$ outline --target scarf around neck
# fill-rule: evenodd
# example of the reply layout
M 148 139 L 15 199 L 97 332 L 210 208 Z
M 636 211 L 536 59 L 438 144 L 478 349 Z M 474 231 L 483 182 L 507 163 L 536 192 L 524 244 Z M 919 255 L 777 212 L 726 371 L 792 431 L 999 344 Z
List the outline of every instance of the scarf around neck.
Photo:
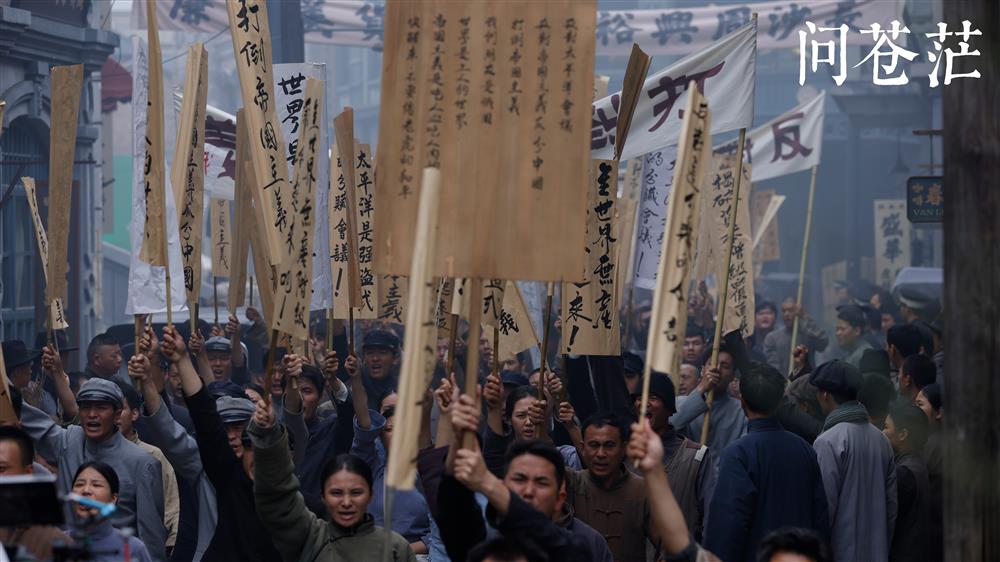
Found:
M 852 423 L 861 422 L 869 422 L 868 413 L 864 406 L 858 401 L 849 401 L 840 405 L 828 415 L 824 423 L 823 430 L 825 432 L 840 423 L 848 422 Z

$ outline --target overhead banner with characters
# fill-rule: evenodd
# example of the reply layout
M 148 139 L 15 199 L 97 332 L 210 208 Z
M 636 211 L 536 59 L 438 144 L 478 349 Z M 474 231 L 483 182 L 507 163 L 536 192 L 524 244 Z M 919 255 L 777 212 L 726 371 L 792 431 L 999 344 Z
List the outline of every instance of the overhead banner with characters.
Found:
M 615 10 L 597 11 L 596 55 L 628 55 L 634 41 L 649 55 L 687 54 L 704 48 L 747 23 L 755 11 L 758 15 L 759 27 L 758 47 L 762 49 L 799 48 L 798 31 L 805 29 L 805 22 L 810 21 L 819 27 L 849 26 L 848 41 L 862 42 L 867 38 L 855 32 L 877 22 L 885 28 L 893 19 L 901 19 L 902 4 L 897 0 L 780 0 L 753 3 L 637 10 Z M 357 0 L 302 0 L 301 6 L 306 42 L 382 49 L 384 2 Z M 215 33 L 228 25 L 224 0 L 204 0 L 195 2 L 157 2 L 157 20 L 160 30 Z M 134 2 L 133 28 L 145 29 L 145 2 Z

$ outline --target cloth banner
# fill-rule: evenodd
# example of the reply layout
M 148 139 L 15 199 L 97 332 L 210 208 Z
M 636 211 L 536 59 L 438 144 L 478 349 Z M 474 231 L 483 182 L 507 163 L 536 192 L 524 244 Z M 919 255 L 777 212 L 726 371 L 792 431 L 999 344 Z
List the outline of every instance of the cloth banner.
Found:
M 677 155 L 677 147 L 673 146 L 645 155 L 641 176 L 639 212 L 636 219 L 637 223 L 633 265 L 634 269 L 633 282 L 636 287 L 651 290 L 655 288 L 655 282 L 662 250 L 666 214 L 673 178 Z
M 286 63 L 273 66 L 277 110 L 287 148 L 286 154 L 290 178 L 293 163 L 297 150 L 299 124 L 304 100 L 305 79 L 310 77 L 326 82 L 326 69 L 323 63 Z M 329 253 L 328 212 L 319 212 L 314 215 L 315 228 L 312 273 L 312 293 L 309 310 L 324 310 L 332 307 L 331 271 Z M 324 125 L 322 129 L 316 180 L 316 189 L 314 209 L 327 209 L 329 192 L 329 142 L 328 128 Z M 325 88 L 321 108 L 320 123 L 327 123 Z
M 806 170 L 818 165 L 821 159 L 821 155 L 824 119 L 824 107 L 826 96 L 825 90 L 809 101 L 799 105 L 747 133 L 746 148 L 750 154 L 750 161 L 753 165 L 753 181 L 758 182 Z M 717 152 L 735 153 L 736 140 L 717 148 Z
M 213 106 L 205 105 L 204 153 L 205 167 L 204 189 L 208 197 L 217 199 L 234 200 L 234 189 L 236 169 L 236 117 Z M 175 116 L 179 116 L 183 100 L 183 92 L 175 87 L 173 105 Z
M 711 134 L 715 134 L 752 126 L 754 107 L 757 26 L 750 22 L 703 49 L 647 77 L 630 125 L 628 140 L 620 157 L 623 161 L 676 143 L 682 124 L 688 86 L 692 81 L 706 98 L 713 112 Z M 613 156 L 621 93 L 619 91 L 594 103 L 592 107 L 591 159 L 609 159 Z
M 133 83 L 133 160 L 132 219 L 130 224 L 131 252 L 127 299 L 125 313 L 129 315 L 164 312 L 166 308 L 166 287 L 165 272 L 163 266 L 151 266 L 139 258 L 144 234 L 145 208 L 143 164 L 146 151 L 145 141 L 147 120 L 148 78 L 148 61 L 145 42 L 137 37 L 133 37 L 134 62 L 132 71 Z M 166 200 L 166 220 L 168 251 L 170 269 L 179 273 L 171 277 L 171 301 L 175 312 L 186 310 L 186 294 L 183 277 L 180 273 L 182 266 L 176 207 L 171 190 L 164 188 Z
M 804 29 L 807 20 L 821 27 L 838 27 L 844 23 L 850 29 L 849 42 L 859 42 L 867 39 L 856 34 L 862 26 L 879 23 L 885 28 L 894 19 L 900 19 L 902 5 L 893 0 L 780 0 L 765 2 L 636 10 L 602 10 L 597 12 L 596 38 L 598 55 L 628 55 L 633 41 L 651 55 L 686 54 L 703 47 L 749 21 L 753 12 L 759 13 L 761 30 L 760 47 L 766 49 L 798 47 L 798 31 Z M 382 49 L 384 2 L 357 0 L 301 0 L 305 42 Z M 160 29 L 190 32 L 216 32 L 227 24 L 224 0 L 174 1 L 156 3 Z M 133 28 L 145 29 L 145 3 L 135 2 L 133 12 Z

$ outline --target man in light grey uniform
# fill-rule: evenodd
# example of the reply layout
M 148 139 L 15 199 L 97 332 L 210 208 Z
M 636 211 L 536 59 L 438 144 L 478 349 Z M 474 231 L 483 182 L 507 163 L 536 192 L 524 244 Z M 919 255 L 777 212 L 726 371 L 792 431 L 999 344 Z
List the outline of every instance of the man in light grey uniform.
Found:
M 895 465 L 892 447 L 882 432 L 870 424 L 867 411 L 855 398 L 861 378 L 857 369 L 844 361 L 836 360 L 821 364 L 810 376 L 810 382 L 818 388 L 817 399 L 826 415 L 823 431 L 814 443 L 830 513 L 832 551 L 837 562 L 885 562 L 888 558 L 898 508 Z
M 80 424 L 64 428 L 58 425 L 45 413 L 27 404 L 23 404 L 22 421 L 24 430 L 34 439 L 38 453 L 50 463 L 58 465 L 58 488 L 63 493 L 71 491 L 73 476 L 80 465 L 89 461 L 101 461 L 112 467 L 120 479 L 120 488 L 117 509 L 112 518 L 113 526 L 120 528 L 134 528 L 155 562 L 166 561 L 165 546 L 167 531 L 164 522 L 164 503 L 161 466 L 157 459 L 122 436 L 114 421 L 122 412 L 123 394 L 116 382 L 94 377 L 83 384 L 77 396 Z

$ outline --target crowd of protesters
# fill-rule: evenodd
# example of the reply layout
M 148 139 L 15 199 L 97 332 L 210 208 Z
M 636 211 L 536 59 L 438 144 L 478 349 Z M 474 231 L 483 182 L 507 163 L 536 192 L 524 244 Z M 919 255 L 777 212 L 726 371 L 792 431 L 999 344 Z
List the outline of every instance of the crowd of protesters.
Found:
M 438 341 L 438 362 L 418 428 L 394 425 L 404 334 L 402 325 L 359 321 L 355 327 L 359 348 L 352 354 L 344 322 L 316 321 L 309 343 L 270 349 L 265 319 L 253 308 L 222 326 L 147 326 L 135 342 L 100 334 L 86 347 L 83 372 L 66 372 L 73 349 L 62 332 L 40 336 L 33 349 L 18 340 L 2 343 L 16 423 L 0 426 L 0 485 L 9 476 L 51 474 L 60 493 L 90 500 L 70 502 L 63 527 L 34 526 L 0 530 L 0 539 L 10 560 L 57 560 L 68 547 L 84 548 L 95 561 L 431 560 L 436 562 L 717 560 L 905 561 L 942 559 L 942 503 L 943 329 L 936 301 L 916 292 L 856 294 L 843 290 L 833 326 L 824 327 L 791 298 L 776 304 L 758 298 L 753 337 L 730 332 L 715 342 L 711 299 L 699 289 L 693 295 L 679 373 L 651 373 L 646 411 L 639 411 L 649 305 L 634 308 L 622 357 L 549 355 L 550 370 L 534 369 L 530 351 L 495 358 L 490 337 Z M 412 491 L 385 486 L 391 439 L 401 432 L 419 433 L 418 473 Z M 480 347 L 477 388 L 461 388 L 468 345 Z M 96 506 L 113 505 L 110 516 Z

